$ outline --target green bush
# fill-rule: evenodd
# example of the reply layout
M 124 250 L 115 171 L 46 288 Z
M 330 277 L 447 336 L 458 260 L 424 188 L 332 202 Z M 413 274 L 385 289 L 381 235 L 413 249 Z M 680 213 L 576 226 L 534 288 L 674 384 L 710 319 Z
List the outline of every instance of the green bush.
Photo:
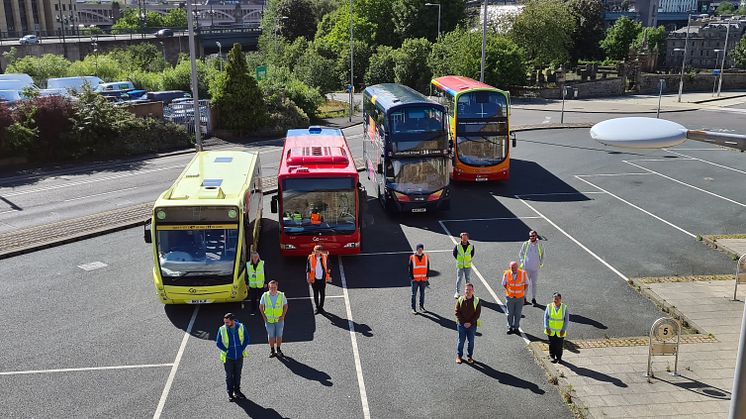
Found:
M 339 78 L 335 72 L 335 60 L 322 56 L 315 47 L 309 47 L 300 58 L 294 69 L 294 73 L 297 78 L 309 86 L 317 88 L 323 94 L 337 90 L 341 87 Z
M 225 71 L 211 85 L 212 103 L 216 111 L 218 127 L 233 130 L 240 134 L 250 132 L 263 125 L 266 115 L 262 93 L 253 75 L 249 73 L 245 59 L 239 44 L 234 44 L 228 55 Z
M 191 91 L 191 65 L 189 59 L 182 57 L 175 67 L 164 70 L 162 74 L 162 90 L 176 90 Z M 218 76 L 219 72 L 202 61 L 198 60 L 196 63 L 198 79 L 198 90 L 200 98 L 208 98 L 210 94 L 210 84 Z
M 427 63 L 428 57 L 430 53 L 432 45 L 426 38 L 419 38 L 417 39 L 408 39 L 404 41 L 401 47 L 394 56 L 395 61 L 394 72 L 396 82 L 413 88 L 423 93 L 427 94 L 432 76 L 432 72 Z
M 293 80 L 288 84 L 286 86 L 286 93 L 288 98 L 301 109 L 308 117 L 313 118 L 317 113 L 319 108 L 324 102 L 324 98 L 321 94 L 318 89 L 310 87 L 304 83 L 298 80 Z
M 310 124 L 309 117 L 291 100 L 286 95 L 284 90 L 269 86 L 264 92 L 267 114 L 266 124 L 257 133 L 268 135 L 280 135 L 285 134 L 288 129 L 299 128 L 306 128 Z
M 97 76 L 107 82 L 116 81 L 120 81 L 120 75 L 123 70 L 121 64 L 113 56 L 106 54 L 99 54 L 98 56 L 94 55 L 88 55 L 82 60 L 73 62 L 68 69 L 68 76 Z
M 387 83 L 394 82 L 395 78 L 394 72 L 396 51 L 392 47 L 386 46 L 379 46 L 376 52 L 370 57 L 368 69 L 365 74 L 364 79 L 366 85 L 372 85 L 382 83 Z
M 71 63 L 60 55 L 50 54 L 45 54 L 41 57 L 31 56 L 26 56 L 9 63 L 5 71 L 7 73 L 24 73 L 30 75 L 36 84 L 40 86 L 45 85 L 47 78 L 62 77 L 66 77 Z
M 157 91 L 162 90 L 163 81 L 162 78 L 162 73 L 158 72 L 147 72 L 140 70 L 136 70 L 122 75 L 122 80 L 130 80 L 137 88 L 152 91 Z

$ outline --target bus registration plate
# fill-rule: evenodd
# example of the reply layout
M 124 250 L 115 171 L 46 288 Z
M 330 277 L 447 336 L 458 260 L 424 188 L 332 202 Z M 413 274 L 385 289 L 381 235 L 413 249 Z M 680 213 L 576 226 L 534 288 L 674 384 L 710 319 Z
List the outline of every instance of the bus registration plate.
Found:
M 427 209 L 425 208 L 414 208 L 410 211 L 414 213 L 417 212 L 426 212 Z
M 190 300 L 186 302 L 189 304 L 205 304 L 210 303 L 210 300 L 203 299 L 201 300 Z
M 476 177 L 475 181 L 479 182 L 482 181 L 486 181 L 489 179 L 485 177 Z

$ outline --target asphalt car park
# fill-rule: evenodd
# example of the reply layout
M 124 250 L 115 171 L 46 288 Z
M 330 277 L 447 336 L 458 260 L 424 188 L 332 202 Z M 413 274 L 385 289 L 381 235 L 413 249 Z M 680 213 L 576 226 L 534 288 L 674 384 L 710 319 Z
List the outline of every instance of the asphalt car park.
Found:
M 732 273 L 734 264 L 728 257 L 697 242 L 696 235 L 744 232 L 746 216 L 743 189 L 746 166 L 743 154 L 690 142 L 675 149 L 646 152 L 617 151 L 593 143 L 586 130 L 521 132 L 513 157 L 510 182 L 502 184 L 455 184 L 451 211 L 428 214 L 385 214 L 371 195 L 364 212 L 363 254 L 332 259 L 333 283 L 327 288 L 326 315 L 313 315 L 312 295 L 303 277 L 304 259 L 279 257 L 277 225 L 267 198 L 260 249 L 269 277 L 278 279 L 290 302 L 283 347 L 286 359 L 269 359 L 266 335 L 258 316 L 251 316 L 247 305 L 162 306 L 156 298 L 151 279 L 152 255 L 138 228 L 3 260 L 0 298 L 4 326 L 0 332 L 0 413 L 5 417 L 87 417 L 94 416 L 351 418 L 455 417 L 466 413 L 475 417 L 572 417 L 525 345 L 542 337 L 543 308 L 554 290 L 562 293 L 571 313 L 569 339 L 644 336 L 654 320 L 663 314 L 626 284 L 628 278 L 647 276 Z M 483 319 L 476 342 L 476 365 L 455 365 L 454 264 L 451 252 L 460 231 L 468 231 L 476 248 L 472 281 L 483 304 Z M 548 257 L 540 276 L 538 307 L 525 306 L 521 336 L 505 335 L 504 296 L 498 281 L 531 229 L 540 232 Z M 224 312 L 233 311 L 249 328 L 251 343 L 244 368 L 242 388 L 250 400 L 229 404 L 224 391 L 224 375 L 213 340 Z M 410 314 L 406 260 L 417 243 L 425 243 L 433 272 L 425 304 L 427 313 Z

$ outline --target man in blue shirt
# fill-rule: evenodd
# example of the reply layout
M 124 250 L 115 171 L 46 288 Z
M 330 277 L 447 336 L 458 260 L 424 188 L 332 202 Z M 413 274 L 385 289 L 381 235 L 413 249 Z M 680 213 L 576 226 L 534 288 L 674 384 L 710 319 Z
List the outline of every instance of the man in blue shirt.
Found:
M 224 316 L 224 325 L 219 328 L 216 339 L 216 343 L 221 352 L 219 357 L 224 364 L 226 376 L 226 384 L 229 401 L 234 401 L 237 399 L 246 399 L 246 397 L 240 390 L 241 375 L 243 363 L 243 359 L 246 355 L 245 350 L 249 341 L 249 337 L 246 327 L 242 324 L 235 320 L 235 315 L 227 312 Z

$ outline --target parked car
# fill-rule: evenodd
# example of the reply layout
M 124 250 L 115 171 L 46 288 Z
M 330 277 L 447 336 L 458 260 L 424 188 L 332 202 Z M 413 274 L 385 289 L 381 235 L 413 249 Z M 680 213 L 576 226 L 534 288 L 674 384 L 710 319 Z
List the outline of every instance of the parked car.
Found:
M 16 90 L 0 90 L 0 102 L 10 106 L 14 105 L 18 102 L 24 99 L 20 92 Z
M 172 103 L 172 101 L 180 99 L 187 99 L 191 100 L 191 94 L 187 92 L 178 90 L 174 90 L 170 91 L 164 91 L 148 92 L 146 96 L 148 100 L 155 101 L 159 101 L 166 105 Z
M 4 80 L 0 80 L 0 90 L 15 90 L 20 91 L 27 88 L 31 88 L 35 90 L 40 89 L 32 82 L 22 80 L 6 79 Z
M 27 74 L 23 73 L 3 73 L 5 74 L 0 74 L 0 80 L 14 80 L 23 81 L 29 84 L 30 85 L 34 83 L 32 77 Z
M 40 42 L 39 38 L 35 35 L 26 35 L 19 39 L 19 44 L 22 45 L 32 45 L 39 44 Z
M 174 36 L 174 32 L 170 29 L 161 29 L 156 32 L 155 35 L 158 38 L 165 38 L 172 37 Z
M 73 77 L 51 78 L 47 80 L 47 89 L 62 89 L 74 95 L 80 92 L 85 85 L 89 85 L 92 89 L 96 89 L 104 81 L 96 76 L 82 76 L 78 77 Z
M 136 89 L 133 83 L 128 81 L 119 82 L 101 83 L 93 91 L 105 96 L 114 96 L 119 97 L 126 96 L 125 99 L 135 99 L 139 98 L 147 93 L 147 90 Z

